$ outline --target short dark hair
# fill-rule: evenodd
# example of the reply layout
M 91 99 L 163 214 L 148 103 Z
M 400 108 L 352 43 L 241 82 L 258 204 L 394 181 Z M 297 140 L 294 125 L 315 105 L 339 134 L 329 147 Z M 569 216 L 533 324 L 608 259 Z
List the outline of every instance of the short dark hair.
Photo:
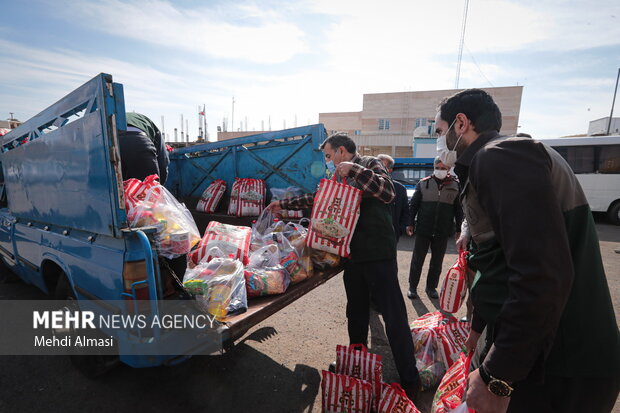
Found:
M 340 147 L 344 147 L 349 153 L 354 154 L 356 153 L 356 144 L 346 133 L 342 132 L 336 132 L 328 137 L 320 146 L 319 149 L 323 150 L 326 144 L 329 143 L 332 149 L 336 150 Z
M 453 123 L 458 113 L 464 113 L 471 122 L 475 131 L 479 133 L 490 131 L 500 131 L 502 124 L 502 116 L 499 108 L 488 93 L 480 89 L 468 89 L 457 93 L 450 97 L 444 99 L 439 106 L 440 118 L 445 121 L 450 125 Z

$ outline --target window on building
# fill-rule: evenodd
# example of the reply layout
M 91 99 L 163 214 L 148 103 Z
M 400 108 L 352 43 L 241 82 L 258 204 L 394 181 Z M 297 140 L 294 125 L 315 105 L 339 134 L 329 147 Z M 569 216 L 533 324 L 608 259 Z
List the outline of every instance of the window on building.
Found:
M 417 128 L 421 126 L 426 126 L 427 124 L 427 118 L 417 118 L 416 120 L 415 127 Z
M 361 135 L 361 130 L 355 130 L 354 133 L 354 135 Z
M 388 119 L 379 119 L 378 124 L 378 129 L 381 130 L 389 130 L 390 128 L 390 120 Z

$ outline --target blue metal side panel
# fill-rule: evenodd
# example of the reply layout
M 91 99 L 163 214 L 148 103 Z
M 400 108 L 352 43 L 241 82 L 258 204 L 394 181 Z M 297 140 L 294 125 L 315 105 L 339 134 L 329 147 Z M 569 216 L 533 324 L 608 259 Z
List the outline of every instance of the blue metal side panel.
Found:
M 122 106 L 122 96 L 113 96 L 111 76 L 100 74 L 62 99 L 5 136 L 2 142 L 2 153 L 0 157 L 3 166 L 10 210 L 19 219 L 36 221 L 113 236 L 120 236 L 117 229 L 124 225 L 125 217 L 121 186 L 117 184 L 119 165 L 115 168 L 112 162 L 118 160 L 110 150 L 113 146 L 115 129 L 112 121 L 118 111 L 123 114 L 117 121 L 124 123 L 124 110 Z
M 314 192 L 321 178 L 325 177 L 325 167 L 324 156 L 318 148 L 326 137 L 325 127 L 321 124 L 261 134 L 235 139 L 178 149 L 172 153 L 168 180 L 166 185 L 178 198 L 199 197 L 214 179 L 222 179 L 227 182 L 229 191 L 235 177 L 265 179 L 268 188 L 283 188 L 291 186 L 298 186 L 305 192 Z

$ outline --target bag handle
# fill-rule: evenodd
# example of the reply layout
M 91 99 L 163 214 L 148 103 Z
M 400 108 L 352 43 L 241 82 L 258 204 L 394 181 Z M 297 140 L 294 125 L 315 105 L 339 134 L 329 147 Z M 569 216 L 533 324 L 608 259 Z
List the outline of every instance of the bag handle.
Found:
M 338 183 L 337 179 L 337 175 L 338 174 L 334 173 L 331 179 L 332 180 Z M 343 181 L 342 184 L 346 185 L 347 183 L 346 177 L 343 177 L 342 180 Z
M 355 343 L 350 345 L 349 344 L 349 349 L 361 351 L 364 353 L 368 353 L 368 349 L 364 344 L 360 343 Z

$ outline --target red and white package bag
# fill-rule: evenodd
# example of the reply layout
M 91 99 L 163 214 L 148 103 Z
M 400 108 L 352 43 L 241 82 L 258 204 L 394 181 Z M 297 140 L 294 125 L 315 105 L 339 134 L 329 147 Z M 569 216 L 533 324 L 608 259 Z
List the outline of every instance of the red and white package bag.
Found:
M 337 345 L 336 349 L 337 355 L 335 373 L 342 374 L 370 382 L 373 386 L 373 407 L 377 407 L 381 394 L 382 366 L 382 356 L 380 355 L 368 352 L 367 347 L 362 344 L 354 344 L 349 346 Z
M 206 213 L 213 213 L 216 211 L 219 204 L 226 190 L 226 181 L 218 179 L 209 185 L 209 186 L 203 193 L 195 209 Z
M 140 203 L 144 202 L 146 196 L 150 189 L 154 188 L 153 192 L 150 199 L 157 200 L 161 194 L 161 191 L 157 188 L 160 184 L 158 175 L 154 174 L 146 177 L 143 181 L 133 178 L 128 179 L 123 182 L 125 205 L 128 221 L 129 223 L 136 221 L 137 217 L 137 208 Z
M 448 271 L 443 281 L 440 296 L 440 307 L 445 311 L 449 313 L 456 313 L 464 301 L 467 290 L 466 278 L 467 266 L 467 262 L 466 257 L 468 253 L 467 251 L 460 251 L 457 261 Z
M 420 412 L 415 405 L 407 396 L 405 392 L 398 383 L 391 383 L 393 384 L 383 386 L 383 390 L 381 396 L 377 410 L 376 408 L 377 413 L 420 413 Z
M 239 178 L 235 178 L 235 182 L 233 184 L 231 188 L 231 192 L 229 204 L 228 209 L 228 215 L 237 215 L 237 212 L 239 200 L 239 189 L 245 179 Z
M 350 257 L 350 243 L 359 217 L 362 191 L 346 184 L 346 179 L 343 184 L 338 182 L 334 179 L 321 179 L 314 201 L 307 241 L 307 245 L 312 248 L 345 257 Z
M 462 405 L 467 385 L 467 381 L 471 360 L 471 355 L 467 356 L 461 352 L 458 359 L 446 373 L 443 378 L 434 396 L 431 411 L 431 413 L 445 413 L 452 412 L 458 408 L 463 409 Z M 463 412 L 472 411 L 474 410 L 465 408 Z
M 459 356 L 465 348 L 465 344 L 472 325 L 468 322 L 457 321 L 439 326 L 436 330 L 437 333 L 438 347 L 440 354 L 444 360 L 446 367 L 450 368 L 454 362 L 458 360 Z
M 215 221 L 211 221 L 208 225 L 204 235 L 197 248 L 190 254 L 190 258 L 193 263 L 197 264 L 202 261 L 208 262 L 215 257 L 208 256 L 208 251 L 216 247 L 226 256 L 232 255 L 232 259 L 238 259 L 246 266 L 249 262 L 249 251 L 251 235 L 251 228 L 242 226 L 233 226 Z
M 341 413 L 345 412 L 356 413 L 370 413 L 371 407 L 372 386 L 369 382 L 344 375 L 323 371 L 321 384 L 322 394 L 322 413 Z
M 239 187 L 237 207 L 237 216 L 259 216 L 262 212 L 264 208 L 266 192 L 265 182 L 263 180 L 246 178 L 242 180 L 242 182 Z
M 410 325 L 411 330 L 414 334 L 420 331 L 420 330 L 437 328 L 439 326 L 448 323 L 455 322 L 458 320 L 453 316 L 444 314 L 439 311 L 429 313 L 425 314 L 414 320 Z

